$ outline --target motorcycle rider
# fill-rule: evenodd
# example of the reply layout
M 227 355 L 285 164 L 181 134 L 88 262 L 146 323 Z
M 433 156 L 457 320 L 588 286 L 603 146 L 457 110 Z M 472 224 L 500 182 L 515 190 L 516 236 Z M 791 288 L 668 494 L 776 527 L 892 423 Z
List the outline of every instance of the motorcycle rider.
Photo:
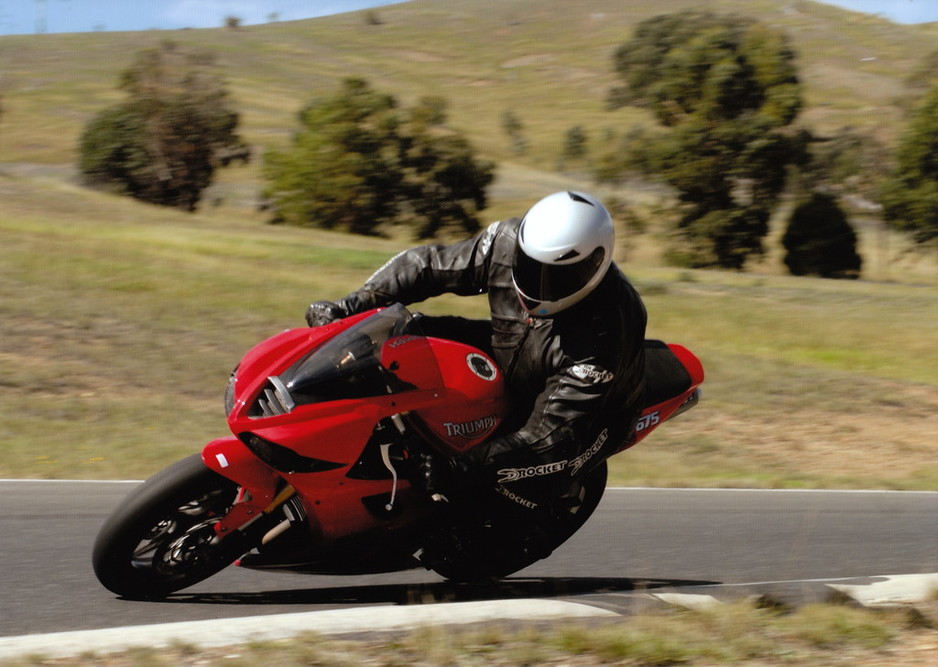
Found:
M 361 288 L 334 302 L 320 301 L 310 305 L 305 316 L 309 325 L 315 326 L 398 301 L 406 305 L 444 293 L 463 295 L 488 294 L 491 321 L 448 317 L 424 317 L 419 324 L 426 334 L 467 342 L 488 352 L 505 374 L 513 413 L 493 438 L 450 462 L 462 478 L 478 479 L 523 516 L 543 511 L 570 489 L 577 477 L 591 471 L 633 435 L 642 396 L 646 312 L 639 294 L 612 260 L 615 236 L 612 218 L 601 202 L 589 194 L 563 191 L 552 194 L 535 203 L 523 217 L 497 221 L 474 237 L 449 245 L 425 245 L 400 252 L 372 275 Z M 459 495 L 460 477 L 450 475 L 449 482 Z M 436 472 L 429 472 L 430 485 L 441 484 Z

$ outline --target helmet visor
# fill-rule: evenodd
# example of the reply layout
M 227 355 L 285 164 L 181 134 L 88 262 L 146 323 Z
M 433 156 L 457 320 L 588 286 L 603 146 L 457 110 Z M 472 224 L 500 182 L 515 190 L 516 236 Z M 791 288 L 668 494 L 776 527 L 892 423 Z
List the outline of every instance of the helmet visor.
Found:
M 602 247 L 597 247 L 591 254 L 577 262 L 569 264 L 546 264 L 529 257 L 518 244 L 513 269 L 513 275 L 516 286 L 526 299 L 541 302 L 551 302 L 566 298 L 584 288 L 596 274 L 603 262 L 605 252 Z

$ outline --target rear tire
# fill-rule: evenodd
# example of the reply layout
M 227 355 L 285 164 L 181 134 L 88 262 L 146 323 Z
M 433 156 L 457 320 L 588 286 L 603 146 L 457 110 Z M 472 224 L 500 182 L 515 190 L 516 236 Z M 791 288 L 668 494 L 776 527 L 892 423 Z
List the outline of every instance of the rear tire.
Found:
M 246 550 L 236 535 L 229 539 L 218 541 L 213 526 L 226 514 L 236 500 L 238 485 L 206 467 L 198 453 L 174 464 L 150 478 L 134 490 L 106 521 L 99 532 L 93 549 L 92 560 L 96 576 L 107 589 L 123 597 L 140 599 L 161 597 L 199 582 L 223 569 Z
M 550 526 L 542 527 L 528 524 L 488 522 L 484 525 L 477 522 L 467 525 L 458 525 L 438 533 L 425 548 L 421 558 L 426 566 L 447 579 L 457 582 L 480 582 L 501 579 L 547 557 L 581 528 L 596 509 L 604 493 L 607 477 L 607 465 L 603 462 L 583 478 L 574 490 L 575 502 L 565 507 L 558 506 L 555 519 Z

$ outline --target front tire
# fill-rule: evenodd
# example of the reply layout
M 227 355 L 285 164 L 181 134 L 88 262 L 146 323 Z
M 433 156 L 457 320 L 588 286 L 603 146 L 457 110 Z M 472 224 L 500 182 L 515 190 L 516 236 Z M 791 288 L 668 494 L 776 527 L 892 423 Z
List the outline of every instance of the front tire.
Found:
M 238 485 L 206 467 L 198 453 L 174 464 L 147 480 L 133 491 L 106 521 L 99 532 L 93 549 L 92 560 L 96 576 L 107 589 L 123 597 L 141 599 L 162 597 L 203 580 L 223 569 L 246 550 L 236 539 L 219 541 L 214 532 L 214 524 L 224 516 L 236 501 Z

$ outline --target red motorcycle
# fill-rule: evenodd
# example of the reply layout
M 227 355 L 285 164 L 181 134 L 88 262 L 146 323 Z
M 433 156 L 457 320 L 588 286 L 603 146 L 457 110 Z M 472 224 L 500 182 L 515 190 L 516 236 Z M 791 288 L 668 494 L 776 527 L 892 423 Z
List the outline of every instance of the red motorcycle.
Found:
M 235 562 L 242 567 L 325 574 L 363 574 L 427 567 L 452 580 L 467 581 L 505 577 L 546 556 L 581 527 L 599 503 L 607 483 L 605 463 L 582 475 L 551 514 L 548 543 L 501 524 L 498 514 L 486 516 L 483 502 L 471 521 L 418 483 L 418 462 L 429 453 L 442 458 L 467 451 L 497 430 L 509 410 L 502 372 L 485 353 L 461 343 L 420 335 L 415 317 L 399 304 L 313 328 L 287 330 L 253 347 L 232 374 L 225 397 L 231 436 L 209 442 L 200 453 L 175 463 L 138 486 L 103 524 L 93 549 L 93 566 L 99 581 L 112 592 L 130 598 L 158 598 L 203 580 Z M 646 401 L 633 438 L 620 451 L 637 443 L 663 422 L 695 406 L 704 372 L 698 359 L 683 346 L 646 341 Z

